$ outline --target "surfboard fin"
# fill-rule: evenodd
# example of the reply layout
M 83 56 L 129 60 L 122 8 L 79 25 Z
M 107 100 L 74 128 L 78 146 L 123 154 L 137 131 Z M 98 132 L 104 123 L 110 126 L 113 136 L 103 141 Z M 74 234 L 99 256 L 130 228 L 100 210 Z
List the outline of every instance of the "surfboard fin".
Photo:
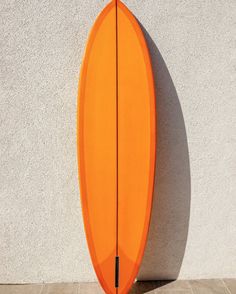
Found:
M 119 286 L 119 256 L 115 256 L 115 288 L 118 288 Z

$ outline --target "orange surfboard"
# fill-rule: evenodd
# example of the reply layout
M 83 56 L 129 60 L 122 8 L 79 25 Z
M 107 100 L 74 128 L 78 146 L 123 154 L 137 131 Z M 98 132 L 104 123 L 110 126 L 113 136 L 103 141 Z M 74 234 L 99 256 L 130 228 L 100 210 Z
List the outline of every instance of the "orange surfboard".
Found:
M 106 293 L 124 294 L 128 292 L 137 275 L 143 254 L 148 232 L 152 202 L 155 164 L 156 136 L 156 125 L 155 98 L 153 76 L 149 54 L 143 34 L 136 19 L 122 2 L 117 0 L 109 3 L 97 18 L 89 37 L 82 66 L 79 86 L 77 130 L 79 176 L 82 207 L 86 236 L 93 265 L 101 285 Z

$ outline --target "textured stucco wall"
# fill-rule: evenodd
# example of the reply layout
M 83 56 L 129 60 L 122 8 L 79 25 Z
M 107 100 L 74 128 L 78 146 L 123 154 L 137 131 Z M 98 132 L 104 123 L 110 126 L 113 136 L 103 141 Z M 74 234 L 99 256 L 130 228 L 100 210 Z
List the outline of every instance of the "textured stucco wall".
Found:
M 145 279 L 236 277 L 236 80 L 236 0 L 197 0 L 185 1 L 162 0 L 136 1 L 125 1 L 142 25 L 151 51 L 156 81 L 159 134 L 156 184 L 150 234 L 139 277 Z M 77 179 L 76 146 L 76 101 L 78 76 L 86 39 L 96 15 L 107 2 L 100 0 L 72 0 L 28 1 L 0 0 L 0 34 L 1 38 L 0 53 L 0 155 L 0 283 L 71 281 L 90 281 L 95 279 L 88 252 L 83 228 Z

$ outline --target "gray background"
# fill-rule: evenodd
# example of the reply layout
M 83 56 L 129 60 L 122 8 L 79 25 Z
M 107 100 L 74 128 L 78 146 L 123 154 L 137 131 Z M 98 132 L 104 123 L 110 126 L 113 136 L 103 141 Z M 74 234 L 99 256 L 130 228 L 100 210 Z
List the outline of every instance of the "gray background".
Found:
M 142 24 L 151 53 L 156 83 L 158 119 L 158 140 L 157 171 L 153 210 L 149 237 L 145 254 L 139 275 L 139 279 L 202 278 L 236 277 L 236 70 L 236 0 L 194 0 L 184 1 L 163 0 L 124 1 Z M 80 66 L 88 34 L 97 15 L 107 2 L 99 0 L 52 0 L 28 1 L 0 0 L 0 34 L 1 38 L 0 53 L 0 209 L 0 283 L 71 281 L 94 281 L 95 277 L 91 264 L 85 238 L 81 212 L 77 176 L 76 139 L 76 109 L 77 89 Z

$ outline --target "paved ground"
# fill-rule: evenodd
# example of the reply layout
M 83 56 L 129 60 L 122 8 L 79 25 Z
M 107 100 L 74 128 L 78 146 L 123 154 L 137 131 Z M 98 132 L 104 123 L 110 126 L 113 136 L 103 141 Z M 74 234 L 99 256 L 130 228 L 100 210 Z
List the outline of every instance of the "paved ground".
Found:
M 130 293 L 131 294 L 153 293 L 154 294 L 212 294 L 236 294 L 236 279 L 224 279 L 220 280 L 206 280 L 180 281 L 161 281 L 143 282 L 139 282 L 135 283 Z M 15 285 L 0 285 L 0 294 L 98 294 L 103 293 L 100 287 L 97 283 L 69 283 L 67 284 L 37 284 Z

